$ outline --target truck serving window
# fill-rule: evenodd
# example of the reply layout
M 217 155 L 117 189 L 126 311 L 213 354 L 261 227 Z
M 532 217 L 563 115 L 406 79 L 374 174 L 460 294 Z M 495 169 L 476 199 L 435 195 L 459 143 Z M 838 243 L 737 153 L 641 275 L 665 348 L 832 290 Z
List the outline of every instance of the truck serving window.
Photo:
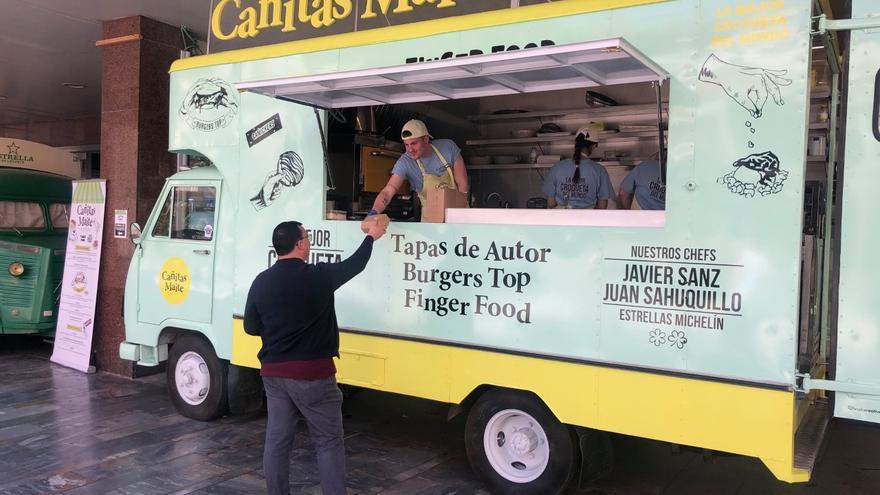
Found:
M 0 230 L 8 231 L 13 230 L 27 230 L 31 231 L 44 230 L 46 227 L 46 222 L 42 207 L 39 203 L 12 201 L 0 201 Z
M 619 226 L 657 226 L 664 218 L 666 187 L 661 179 L 656 89 L 649 83 L 634 83 L 605 88 L 563 90 L 457 100 L 393 105 L 342 110 L 342 119 L 330 118 L 329 168 L 335 184 L 327 193 L 326 218 L 332 220 L 359 219 L 371 209 L 394 171 L 406 179 L 384 210 L 395 221 L 437 219 L 437 211 L 426 214 L 409 186 L 412 179 L 421 182 L 409 172 L 417 172 L 408 159 L 396 165 L 405 151 L 400 140 L 400 128 L 409 117 L 424 120 L 440 152 L 462 156 L 469 181 L 470 209 L 450 207 L 445 216 L 446 223 L 481 223 L 544 224 L 576 221 L 564 225 L 590 225 L 589 198 L 612 210 L 654 210 L 635 213 L 621 211 L 599 215 Z M 576 131 L 587 126 L 595 145 L 582 151 L 581 169 L 586 172 L 579 180 L 573 176 Z M 663 128 L 667 119 L 668 91 L 660 90 Z M 356 129 L 352 122 L 375 121 L 373 129 Z M 548 196 L 556 200 L 556 211 L 548 211 Z M 595 191 L 592 197 L 585 191 Z
M 213 238 L 216 192 L 214 187 L 206 186 L 175 186 L 167 195 L 162 210 L 156 220 L 152 233 L 152 237 L 163 237 L 171 239 L 177 239 L 209 241 Z

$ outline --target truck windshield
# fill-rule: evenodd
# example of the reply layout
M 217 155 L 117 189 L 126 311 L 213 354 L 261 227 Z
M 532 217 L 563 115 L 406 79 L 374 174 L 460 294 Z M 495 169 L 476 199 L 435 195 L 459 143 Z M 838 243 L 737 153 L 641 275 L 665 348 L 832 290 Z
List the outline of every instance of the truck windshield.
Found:
M 64 203 L 54 203 L 49 205 L 49 214 L 53 230 L 66 230 L 69 225 L 69 205 Z
M 6 201 L 0 201 L 0 230 L 4 231 L 21 230 L 44 230 L 46 227 L 46 222 L 44 214 L 40 204 L 32 202 Z

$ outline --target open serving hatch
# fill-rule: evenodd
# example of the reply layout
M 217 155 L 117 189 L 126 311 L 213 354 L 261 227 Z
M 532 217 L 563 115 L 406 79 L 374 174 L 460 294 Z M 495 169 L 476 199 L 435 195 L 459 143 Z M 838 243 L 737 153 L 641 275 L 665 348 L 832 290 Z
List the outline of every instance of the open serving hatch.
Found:
M 668 76 L 664 70 L 621 38 L 580 43 L 531 48 L 507 52 L 463 57 L 385 67 L 239 83 L 237 88 L 324 108 L 340 108 L 470 98 L 664 80 Z

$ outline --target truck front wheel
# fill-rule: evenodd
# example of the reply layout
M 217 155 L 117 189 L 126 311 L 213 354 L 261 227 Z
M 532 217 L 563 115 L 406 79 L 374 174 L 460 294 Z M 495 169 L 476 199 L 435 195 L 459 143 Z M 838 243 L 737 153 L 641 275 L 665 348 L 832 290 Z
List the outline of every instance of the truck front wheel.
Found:
M 469 413 L 465 430 L 467 456 L 474 470 L 485 478 L 497 493 L 521 495 L 561 493 L 571 481 L 576 473 L 578 462 L 578 451 L 574 433 L 569 427 L 560 423 L 546 406 L 532 394 L 503 390 L 491 390 L 480 397 Z
M 166 378 L 171 400 L 178 412 L 184 416 L 201 421 L 209 421 L 221 416 L 227 411 L 227 379 L 228 363 L 218 358 L 209 342 L 199 335 L 182 335 L 171 346 Z

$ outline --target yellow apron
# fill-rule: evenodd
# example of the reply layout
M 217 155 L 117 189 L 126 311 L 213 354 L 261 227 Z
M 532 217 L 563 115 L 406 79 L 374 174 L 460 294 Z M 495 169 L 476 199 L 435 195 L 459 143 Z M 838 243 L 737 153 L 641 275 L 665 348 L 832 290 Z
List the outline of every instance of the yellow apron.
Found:
M 437 189 L 444 188 L 457 189 L 451 167 L 448 162 L 434 145 L 431 144 L 432 149 L 444 167 L 445 174 L 438 176 L 427 173 L 420 159 L 416 160 L 422 174 L 423 180 L 423 188 L 417 193 L 422 205 L 426 205 L 426 191 L 430 189 Z

